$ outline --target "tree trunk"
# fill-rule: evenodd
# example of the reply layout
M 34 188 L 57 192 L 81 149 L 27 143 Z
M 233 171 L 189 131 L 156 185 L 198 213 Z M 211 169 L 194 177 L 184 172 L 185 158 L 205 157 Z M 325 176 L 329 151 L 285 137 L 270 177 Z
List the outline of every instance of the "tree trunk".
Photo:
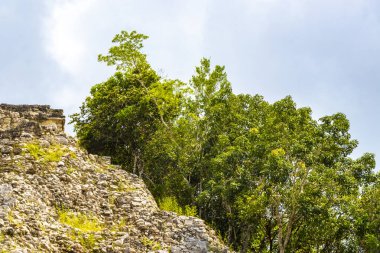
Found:
M 269 241 L 269 252 L 273 253 L 271 252 L 273 252 L 273 244 L 272 231 L 271 220 L 269 220 L 269 223 L 267 225 L 267 229 L 266 229 L 268 241 Z
M 278 243 L 279 251 L 280 253 L 284 253 L 285 252 L 285 248 L 283 242 L 283 229 L 282 216 L 279 209 L 280 208 L 280 204 L 279 203 L 276 205 L 275 212 L 276 218 L 278 225 Z

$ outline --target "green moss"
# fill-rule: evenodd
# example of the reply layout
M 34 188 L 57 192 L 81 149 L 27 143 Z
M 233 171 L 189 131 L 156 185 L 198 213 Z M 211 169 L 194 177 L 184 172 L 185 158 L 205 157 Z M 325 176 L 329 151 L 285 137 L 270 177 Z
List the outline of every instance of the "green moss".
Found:
M 20 160 L 16 160 L 12 159 L 12 163 L 17 167 L 19 168 L 23 167 L 23 162 Z
M 110 231 L 115 232 L 120 232 L 124 231 L 128 228 L 127 225 L 127 219 L 125 218 L 121 218 L 123 219 L 120 219 L 119 223 L 114 224 L 110 229 Z
M 4 242 L 5 240 L 5 236 L 3 232 L 0 232 L 0 243 Z M 0 250 L 0 252 L 1 252 L 1 251 Z
M 19 227 L 23 225 L 24 224 L 20 221 L 15 219 L 14 214 L 12 210 L 10 210 L 9 212 L 8 210 L 7 216 L 6 216 L 10 224 L 15 225 L 17 227 Z
M 45 224 L 44 226 L 41 222 L 38 222 L 38 226 L 40 230 L 45 232 L 46 230 Z
M 102 230 L 102 227 L 98 219 L 94 216 L 89 216 L 81 213 L 77 213 L 66 210 L 58 210 L 59 222 L 60 222 L 69 226 L 73 228 L 75 228 L 81 231 L 82 232 L 97 232 Z
M 76 168 L 72 167 L 70 167 L 66 170 L 66 174 L 69 175 L 73 174 L 72 173 L 76 171 Z
M 102 166 L 96 166 L 95 168 L 95 172 L 98 173 L 104 173 L 105 172 L 105 168 Z
M 119 181 L 117 185 L 117 189 L 115 189 L 119 192 L 129 192 L 134 191 L 138 188 L 132 187 L 125 181 Z
M 78 242 L 83 247 L 89 250 L 93 249 L 99 241 L 99 240 L 96 239 L 94 234 L 89 233 L 85 233 L 78 230 L 76 231 L 73 230 L 68 233 L 68 238 L 69 236 L 70 240 Z
M 82 234 L 79 238 L 79 243 L 84 247 L 88 249 L 92 249 L 96 246 L 97 240 L 96 240 L 94 235 L 92 234 Z
M 69 154 L 70 158 L 75 159 L 77 158 L 77 154 L 75 152 L 71 151 L 69 151 Z
M 52 145 L 48 148 L 44 148 L 39 145 L 38 143 L 32 143 L 27 143 L 24 147 L 31 156 L 36 160 L 38 160 L 44 162 L 56 162 L 60 161 L 66 150 L 66 149 L 57 144 Z
M 108 200 L 109 204 L 114 205 L 115 205 L 116 197 L 117 196 L 110 195 L 108 198 Z
M 98 242 L 99 241 L 95 238 L 94 234 L 89 233 L 85 233 L 78 231 L 71 231 L 69 234 L 69 238 L 73 241 L 77 241 L 83 247 L 89 250 L 93 249 L 96 245 Z
M 150 248 L 152 250 L 161 250 L 162 248 L 161 244 L 160 243 L 150 239 L 144 236 L 141 240 L 141 243 L 146 247 Z
M 7 218 L 9 222 L 9 223 L 14 224 L 15 223 L 13 213 L 11 209 L 7 214 Z
M 84 248 L 89 249 L 93 249 L 96 245 L 98 241 L 95 237 L 94 233 L 104 230 L 99 221 L 95 216 L 91 216 L 80 213 L 73 212 L 65 209 L 58 209 L 58 220 L 63 224 L 67 225 L 75 230 L 70 231 L 68 235 L 71 239 L 80 243 Z

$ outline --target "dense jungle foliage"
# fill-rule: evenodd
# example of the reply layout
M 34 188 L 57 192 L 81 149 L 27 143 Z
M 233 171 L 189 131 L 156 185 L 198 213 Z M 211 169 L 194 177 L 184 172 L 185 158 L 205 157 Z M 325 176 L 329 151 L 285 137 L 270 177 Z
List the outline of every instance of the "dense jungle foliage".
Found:
M 91 152 L 112 157 L 113 162 L 142 177 L 158 201 L 168 198 L 176 201 L 182 208 L 195 206 L 199 217 L 206 220 L 238 252 L 380 252 L 380 174 L 374 172 L 375 164 L 374 154 L 366 153 L 356 160 L 349 157 L 359 143 L 351 138 L 348 119 L 341 112 L 315 120 L 309 107 L 298 108 L 290 96 L 270 104 L 261 95 L 234 94 L 223 66 L 212 66 L 209 59 L 202 59 L 189 82 L 162 78 L 150 65 L 142 52 L 143 42 L 147 37 L 134 31 L 130 33 L 123 31 L 112 40 L 116 45 L 111 47 L 107 55 L 99 55 L 99 60 L 116 67 L 116 73 L 106 81 L 92 87 L 90 96 L 84 102 L 79 113 L 71 116 L 80 143 Z

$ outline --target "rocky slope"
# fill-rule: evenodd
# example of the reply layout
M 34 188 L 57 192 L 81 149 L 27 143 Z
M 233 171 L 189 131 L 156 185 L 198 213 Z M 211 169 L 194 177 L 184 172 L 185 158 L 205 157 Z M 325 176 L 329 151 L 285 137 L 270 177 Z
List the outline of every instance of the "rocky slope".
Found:
M 230 252 L 207 226 L 202 220 L 194 217 L 179 216 L 171 212 L 161 211 L 150 193 L 139 178 L 122 170 L 116 166 L 111 165 L 109 159 L 89 154 L 78 146 L 76 140 L 63 132 L 64 121 L 63 112 L 59 110 L 53 110 L 46 106 L 13 106 L 1 104 L 0 110 L 0 253 L 13 252 L 156 252 Z

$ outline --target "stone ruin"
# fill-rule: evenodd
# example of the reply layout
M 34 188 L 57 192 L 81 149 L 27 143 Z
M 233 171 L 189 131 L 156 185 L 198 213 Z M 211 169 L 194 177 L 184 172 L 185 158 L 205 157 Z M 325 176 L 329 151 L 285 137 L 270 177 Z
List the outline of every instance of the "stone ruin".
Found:
M 21 253 L 25 252 L 74 253 L 96 252 L 101 253 L 138 253 L 142 252 L 161 253 L 182 253 L 231 252 L 216 235 L 217 234 L 200 219 L 195 217 L 180 216 L 172 212 L 160 210 L 157 204 L 141 178 L 129 173 L 117 166 L 110 164 L 110 158 L 90 154 L 79 146 L 76 139 L 64 133 L 65 118 L 62 110 L 51 109 L 48 105 L 16 105 L 0 104 L 0 252 Z M 74 217 L 86 217 L 96 223 L 99 229 L 88 231 L 71 225 L 60 218 L 62 211 Z
M 30 134 L 36 136 L 40 136 L 50 134 L 58 134 L 64 132 L 65 121 L 65 117 L 63 114 L 63 110 L 59 109 L 51 109 L 49 105 L 20 105 L 0 104 L 0 138 L 14 138 Z

